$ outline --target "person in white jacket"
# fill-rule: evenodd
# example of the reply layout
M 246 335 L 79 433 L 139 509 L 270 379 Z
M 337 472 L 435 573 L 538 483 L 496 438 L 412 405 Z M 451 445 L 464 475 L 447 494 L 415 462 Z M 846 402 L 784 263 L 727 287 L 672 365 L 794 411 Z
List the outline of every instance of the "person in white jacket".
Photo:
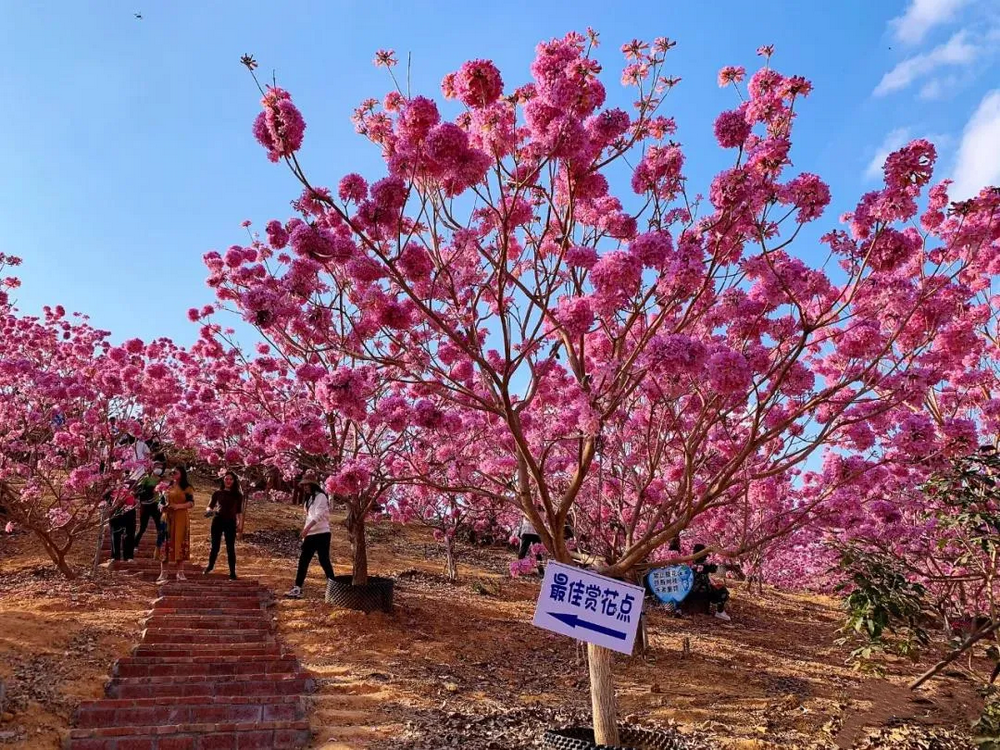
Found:
M 541 537 L 537 532 L 529 518 L 525 514 L 517 531 L 520 543 L 517 557 L 518 561 L 524 559 L 533 545 L 542 543 Z
M 330 560 L 331 532 L 329 518 L 330 510 L 328 496 L 322 491 L 315 473 L 309 470 L 303 474 L 299 485 L 306 485 L 306 498 L 305 505 L 306 515 L 304 527 L 300 535 L 302 542 L 295 583 L 285 597 L 297 599 L 302 598 L 302 589 L 313 555 L 318 556 L 320 564 L 328 579 L 333 579 L 334 573 Z

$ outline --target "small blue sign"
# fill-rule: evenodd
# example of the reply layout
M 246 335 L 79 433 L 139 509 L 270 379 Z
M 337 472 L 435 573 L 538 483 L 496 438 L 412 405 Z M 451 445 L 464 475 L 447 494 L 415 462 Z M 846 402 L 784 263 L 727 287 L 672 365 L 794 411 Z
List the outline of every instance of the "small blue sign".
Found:
M 692 569 L 686 565 L 677 565 L 651 570 L 647 576 L 647 581 L 654 594 L 661 602 L 677 604 L 683 601 L 690 592 L 693 585 L 694 577 Z

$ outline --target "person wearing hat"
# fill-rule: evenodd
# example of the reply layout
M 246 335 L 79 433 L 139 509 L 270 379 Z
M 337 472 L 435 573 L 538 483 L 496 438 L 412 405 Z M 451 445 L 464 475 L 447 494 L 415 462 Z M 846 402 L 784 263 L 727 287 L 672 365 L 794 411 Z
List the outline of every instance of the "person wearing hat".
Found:
M 329 498 L 322 490 L 319 484 L 317 475 L 311 470 L 305 472 L 298 483 L 304 489 L 306 515 L 304 527 L 300 535 L 302 542 L 295 583 L 285 597 L 297 599 L 302 598 L 302 589 L 313 555 L 318 556 L 320 564 L 328 579 L 333 579 L 334 573 L 330 560 L 330 552 L 331 534 L 329 516 Z

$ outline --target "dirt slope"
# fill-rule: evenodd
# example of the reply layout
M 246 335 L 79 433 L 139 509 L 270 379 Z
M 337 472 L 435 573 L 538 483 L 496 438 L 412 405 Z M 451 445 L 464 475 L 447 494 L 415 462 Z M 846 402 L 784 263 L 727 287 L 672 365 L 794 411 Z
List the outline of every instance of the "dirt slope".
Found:
M 538 579 L 511 580 L 506 571 L 510 550 L 464 548 L 457 586 L 442 579 L 443 558 L 427 530 L 379 523 L 370 530 L 371 571 L 397 577 L 396 612 L 369 616 L 330 608 L 322 602 L 322 575 L 314 563 L 302 601 L 280 600 L 277 609 L 281 636 L 318 679 L 311 718 L 316 748 L 532 748 L 545 726 L 585 721 L 588 702 L 585 665 L 574 643 L 530 626 Z M 675 619 L 655 610 L 650 617 L 651 648 L 647 655 L 620 659 L 615 666 L 623 715 L 660 726 L 673 722 L 679 731 L 721 748 L 847 748 L 860 745 L 876 728 L 897 739 L 866 747 L 967 747 L 967 742 L 931 738 L 928 727 L 953 735 L 969 726 L 977 703 L 972 683 L 956 672 L 915 696 L 905 689 L 906 678 L 922 669 L 919 664 L 893 663 L 886 678 L 865 678 L 844 665 L 845 652 L 833 644 L 838 615 L 834 602 L 823 598 L 769 592 L 761 596 L 734 588 L 731 626 L 705 617 Z M 0 725 L 0 744 L 28 748 L 57 748 L 77 702 L 101 696 L 109 664 L 136 643 L 140 619 L 153 594 L 153 586 L 101 570 L 95 578 L 63 582 L 27 536 L 0 537 L 0 677 L 7 682 L 7 715 Z M 239 573 L 283 593 L 293 579 L 301 509 L 257 503 L 250 508 L 244 541 L 238 543 Z M 193 534 L 193 562 L 207 559 L 207 522 L 196 512 Z M 343 527 L 334 531 L 334 565 L 347 573 L 349 548 Z M 78 551 L 78 564 L 89 558 L 95 545 L 90 540 Z M 207 504 L 208 488 L 199 486 L 198 508 Z M 691 656 L 682 658 L 683 639 L 690 639 Z

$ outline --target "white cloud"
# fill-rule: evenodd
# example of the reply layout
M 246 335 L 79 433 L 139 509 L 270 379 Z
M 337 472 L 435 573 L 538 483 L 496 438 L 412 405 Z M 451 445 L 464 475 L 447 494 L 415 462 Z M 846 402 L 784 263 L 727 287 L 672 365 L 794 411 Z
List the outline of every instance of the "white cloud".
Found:
M 891 20 L 890 24 L 893 28 L 895 37 L 898 41 L 908 44 L 915 44 L 921 41 L 929 30 L 936 26 L 950 21 L 959 9 L 968 4 L 969 0 L 912 0 L 903 15 Z
M 922 86 L 918 95 L 920 99 L 930 101 L 940 99 L 944 96 L 946 89 L 945 82 L 940 78 L 933 78 Z
M 909 128 L 897 128 L 888 133 L 882 143 L 877 149 L 873 157 L 866 168 L 865 175 L 867 179 L 875 179 L 881 176 L 884 163 L 889 154 L 901 147 L 911 140 Z
M 957 75 L 947 75 L 933 78 L 922 86 L 918 95 L 920 99 L 927 101 L 939 100 L 945 98 L 950 94 L 954 92 L 962 86 L 963 78 Z
M 975 195 L 986 185 L 1000 185 L 1000 88 L 986 94 L 965 127 L 959 147 L 953 178 L 954 182 L 949 191 L 950 197 L 954 200 L 966 199 Z
M 967 65 L 976 60 L 982 50 L 979 46 L 968 41 L 968 33 L 964 30 L 956 33 L 945 43 L 936 47 L 929 52 L 913 56 L 904 60 L 883 76 L 873 93 L 877 97 L 905 88 L 917 79 L 927 75 L 943 66 Z

